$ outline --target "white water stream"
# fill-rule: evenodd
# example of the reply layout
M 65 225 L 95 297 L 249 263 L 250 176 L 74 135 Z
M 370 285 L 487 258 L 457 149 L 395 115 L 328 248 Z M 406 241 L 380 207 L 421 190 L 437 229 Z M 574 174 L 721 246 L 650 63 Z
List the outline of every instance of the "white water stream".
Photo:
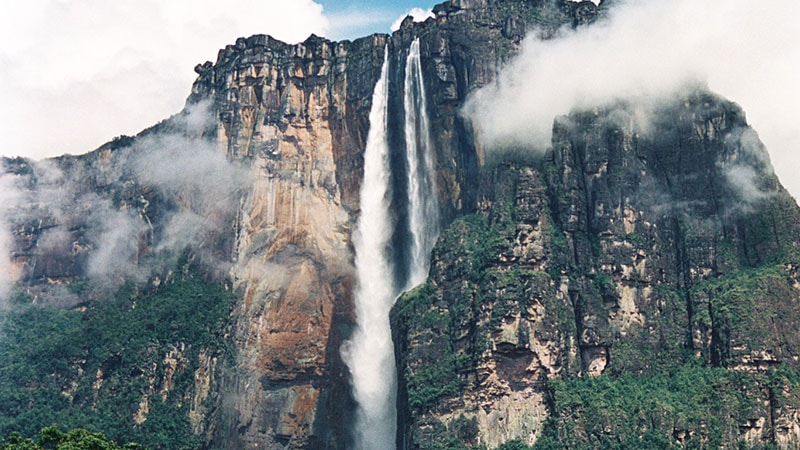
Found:
M 375 87 L 370 114 L 370 127 L 364 157 L 364 176 L 360 193 L 361 211 L 353 236 L 357 282 L 355 293 L 357 328 L 342 350 L 343 357 L 351 371 L 353 392 L 357 405 L 354 439 L 357 450 L 387 450 L 395 448 L 397 377 L 389 318 L 389 313 L 397 297 L 402 291 L 425 281 L 428 273 L 430 252 L 437 237 L 439 217 L 433 171 L 433 152 L 427 118 L 419 50 L 419 43 L 416 39 L 410 48 L 406 63 L 404 90 L 406 167 L 408 188 L 407 203 L 408 217 L 393 218 L 392 205 L 390 150 L 388 140 L 389 113 L 388 50 L 385 54 L 380 78 Z M 411 238 L 406 252 L 392 252 L 390 248 L 398 223 L 407 223 Z M 401 268 L 408 281 L 405 286 L 397 286 L 395 280 L 396 269 L 392 254 L 408 254 L 408 267 Z
M 409 223 L 412 239 L 407 283 L 405 290 L 412 288 L 426 280 L 430 266 L 430 255 L 437 238 L 439 230 L 439 207 L 435 183 L 435 172 L 433 158 L 433 149 L 428 121 L 426 100 L 420 58 L 419 40 L 415 39 L 411 44 L 406 62 L 404 90 L 405 130 L 409 212 Z
M 361 186 L 360 197 L 361 211 L 353 236 L 357 282 L 355 297 L 357 328 L 353 336 L 343 349 L 343 356 L 351 372 L 353 393 L 357 403 L 357 411 L 355 431 L 356 448 L 365 450 L 394 448 L 396 425 L 395 399 L 396 395 L 396 374 L 389 320 L 389 312 L 394 302 L 396 293 L 392 263 L 387 255 L 394 228 L 389 209 L 391 199 L 390 186 L 389 148 L 387 138 L 388 70 L 388 49 L 385 54 L 380 78 L 375 86 L 370 114 L 370 127 L 364 157 L 364 179 Z

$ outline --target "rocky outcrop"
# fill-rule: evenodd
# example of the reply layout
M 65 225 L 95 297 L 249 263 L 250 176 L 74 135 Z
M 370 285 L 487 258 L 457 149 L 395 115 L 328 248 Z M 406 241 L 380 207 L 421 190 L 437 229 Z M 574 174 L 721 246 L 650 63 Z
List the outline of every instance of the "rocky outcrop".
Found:
M 229 409 L 230 427 L 225 439 L 227 448 L 294 448 L 343 447 L 348 440 L 345 424 L 349 400 L 349 386 L 338 350 L 352 320 L 350 309 L 353 278 L 349 235 L 358 203 L 358 190 L 363 169 L 360 156 L 365 144 L 372 91 L 380 70 L 387 38 L 378 35 L 353 42 L 334 43 L 314 36 L 293 47 L 260 35 L 241 40 L 221 51 L 216 64 L 202 68 L 189 102 L 213 99 L 218 118 L 216 138 L 230 160 L 241 161 L 249 168 L 253 184 L 240 201 L 233 272 L 234 284 L 242 299 L 235 311 L 237 364 L 229 382 L 237 400 Z
M 12 159 L 4 163 L 21 197 L 13 216 L 12 262 L 17 277 L 36 302 L 69 307 L 93 302 L 95 294 L 75 294 L 67 286 L 102 283 L 112 290 L 130 280 L 158 283 L 184 245 L 219 280 L 230 278 L 240 300 L 234 310 L 233 340 L 237 360 L 233 366 L 203 352 L 196 369 L 189 417 L 193 431 L 230 447 L 291 448 L 345 447 L 348 437 L 349 386 L 338 348 L 349 331 L 352 277 L 350 230 L 358 205 L 358 192 L 372 90 L 380 70 L 387 37 L 378 35 L 353 42 L 334 43 L 314 36 L 293 47 L 262 35 L 240 40 L 220 52 L 217 63 L 197 66 L 198 78 L 184 112 L 132 138 L 122 137 L 90 154 L 38 163 Z M 154 393 L 142 393 L 132 426 L 145 424 Z M 211 422 L 230 424 L 225 430 Z
M 402 85 L 402 72 L 406 50 L 414 38 L 419 37 L 423 73 L 428 97 L 430 128 L 436 151 L 437 183 L 444 222 L 449 222 L 458 215 L 474 211 L 478 198 L 476 178 L 485 156 L 476 139 L 470 122 L 459 111 L 469 93 L 493 81 L 500 68 L 520 50 L 521 41 L 529 32 L 546 37 L 553 35 L 558 27 L 568 25 L 574 18 L 575 11 L 570 2 L 554 1 L 521 2 L 493 0 L 471 1 L 453 0 L 434 6 L 433 11 L 435 17 L 422 23 L 416 23 L 407 19 L 392 36 L 394 64 L 399 70 L 395 71 L 395 82 Z M 402 103 L 400 98 L 393 108 L 401 112 Z M 393 132 L 397 136 L 403 136 L 401 130 Z
M 552 151 L 527 161 L 512 157 L 484 174 L 477 215 L 458 220 L 440 237 L 428 285 L 402 297 L 392 315 L 400 367 L 406 448 L 436 448 L 451 439 L 492 448 L 514 438 L 533 444 L 545 431 L 545 420 L 561 413 L 571 413 L 564 425 L 575 431 L 596 419 L 560 409 L 550 381 L 580 377 L 635 375 L 645 377 L 676 370 L 688 361 L 757 375 L 783 364 L 797 368 L 800 347 L 793 318 L 800 312 L 792 267 L 798 256 L 800 209 L 774 177 L 766 152 L 736 106 L 698 89 L 651 112 L 647 124 L 636 105 L 622 104 L 557 119 L 554 129 Z M 743 439 L 752 443 L 790 441 L 777 435 L 796 407 L 795 393 L 773 397 L 769 381 L 755 376 L 744 396 L 771 406 L 723 417 L 737 431 L 720 438 L 726 446 Z M 609 431 L 621 426 L 611 418 L 605 425 Z M 704 433 L 701 428 L 691 428 L 691 435 Z

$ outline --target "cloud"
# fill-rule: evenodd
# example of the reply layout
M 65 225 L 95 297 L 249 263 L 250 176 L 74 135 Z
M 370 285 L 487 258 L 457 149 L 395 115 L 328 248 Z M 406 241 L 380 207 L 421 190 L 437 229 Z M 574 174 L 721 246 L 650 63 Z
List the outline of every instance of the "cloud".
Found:
M 246 169 L 235 162 L 227 161 L 224 150 L 201 137 L 201 131 L 211 123 L 213 115 L 205 102 L 188 109 L 186 114 L 178 118 L 178 127 L 186 129 L 186 133 L 149 136 L 143 138 L 134 144 L 129 165 L 139 182 L 156 189 L 159 194 L 176 206 L 168 215 L 155 247 L 157 251 L 167 250 L 178 252 L 187 246 L 206 251 L 204 255 L 210 259 L 215 249 L 215 240 L 232 231 L 234 216 L 238 210 L 243 190 L 249 187 L 251 179 Z
M 51 280 L 36 288 L 35 296 L 49 304 L 73 305 L 78 297 L 66 298 L 56 284 L 66 277 L 85 276 L 95 288 L 114 288 L 126 281 L 144 281 L 151 276 L 173 267 L 177 258 L 186 247 L 191 247 L 195 256 L 214 274 L 225 275 L 230 266 L 231 236 L 242 193 L 250 186 L 249 172 L 238 164 L 225 159 L 225 152 L 203 136 L 215 118 L 207 103 L 198 103 L 161 125 L 165 131 L 139 136 L 129 147 L 118 148 L 111 153 L 75 158 L 49 159 L 18 167 L 15 176 L 8 161 L 5 173 L 0 173 L 0 302 L 8 294 L 20 275 L 31 276 L 38 281 Z M 30 256 L 30 262 L 24 258 L 14 263 L 11 252 L 19 249 Z
M 146 229 L 145 225 L 132 211 L 121 211 L 113 208 L 109 201 L 94 201 L 93 213 L 89 217 L 89 225 L 93 231 L 89 239 L 93 242 L 94 247 L 89 256 L 86 272 L 88 276 L 98 284 L 114 286 L 123 281 L 128 280 L 143 281 L 149 274 L 145 268 L 141 268 L 137 265 L 140 254 L 140 240 Z
M 405 13 L 396 19 L 391 26 L 391 30 L 395 31 L 399 30 L 400 26 L 405 18 L 408 16 L 412 16 L 415 22 L 423 22 L 429 18 L 433 18 L 434 16 L 432 9 L 424 9 L 415 7 Z
M 81 169 L 69 174 L 56 160 L 45 160 L 31 164 L 31 173 L 20 178 L 28 188 L 20 192 L 13 201 L 9 202 L 5 217 L 17 229 L 26 230 L 19 236 L 5 235 L 13 243 L 15 238 L 23 242 L 27 239 L 24 234 L 39 235 L 31 243 L 34 247 L 26 251 L 32 255 L 29 275 L 38 278 L 57 279 L 81 274 L 82 261 L 85 261 L 85 274 L 100 286 L 115 286 L 128 279 L 143 281 L 147 274 L 135 267 L 139 254 L 139 243 L 144 226 L 134 212 L 117 209 L 110 200 L 92 191 L 86 191 L 80 178 L 84 173 Z M 59 295 L 47 295 L 49 303 L 58 302 Z
M 797 198 L 800 194 L 800 179 L 793 175 L 800 165 L 800 129 L 796 124 L 800 102 L 800 42 L 797 38 L 800 34 L 800 7 L 797 3 L 772 0 L 757 2 L 746 0 L 677 0 L 669 2 L 653 0 L 615 2 L 608 20 L 574 31 L 564 31 L 559 39 L 544 41 L 531 37 L 525 41 L 520 56 L 503 69 L 496 83 L 474 92 L 464 110 L 474 120 L 486 145 L 523 145 L 544 148 L 548 146 L 554 116 L 570 113 L 571 109 L 601 105 L 619 99 L 650 99 L 671 95 L 688 81 L 697 80 L 706 82 L 710 89 L 740 104 L 747 113 L 749 122 L 758 132 L 771 154 L 773 163 L 781 180 Z
M 763 144 L 761 142 L 757 133 L 751 129 L 745 128 L 738 128 L 731 131 L 726 138 L 726 146 L 729 150 L 728 154 L 719 160 L 717 164 L 730 187 L 739 199 L 735 205 L 728 206 L 734 211 L 753 211 L 753 206 L 759 202 L 771 196 L 775 193 L 761 174 L 770 172 L 773 170 Z
M 215 60 L 218 49 L 235 42 L 237 37 L 266 33 L 289 42 L 303 41 L 310 33 L 324 34 L 329 27 L 320 5 L 310 0 L 235 0 L 230 2 L 175 0 L 164 2 L 153 0 L 118 0 L 110 2 L 97 0 L 32 0 L 23 2 L 0 2 L 0 99 L 0 121 L 4 126 L 0 139 L 0 155 L 40 158 L 68 153 L 85 153 L 119 134 L 133 134 L 180 110 L 194 80 L 193 66 L 207 60 Z
M 0 310 L 5 307 L 7 298 L 10 292 L 16 277 L 14 271 L 11 255 L 13 240 L 10 229 L 11 224 L 6 220 L 14 205 L 18 204 L 21 194 L 17 186 L 18 178 L 15 174 L 2 173 L 0 176 Z

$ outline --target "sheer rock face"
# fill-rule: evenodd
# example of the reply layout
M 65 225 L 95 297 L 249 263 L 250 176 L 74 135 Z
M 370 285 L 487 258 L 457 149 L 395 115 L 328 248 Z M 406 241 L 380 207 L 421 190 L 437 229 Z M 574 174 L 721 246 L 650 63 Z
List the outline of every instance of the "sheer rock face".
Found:
M 21 198 L 8 226 L 15 235 L 10 247 L 15 276 L 37 302 L 69 307 L 86 300 L 68 292 L 67 286 L 88 279 L 101 279 L 113 288 L 128 280 L 143 281 L 159 273 L 159 268 L 139 266 L 139 262 L 165 251 L 182 251 L 185 244 L 223 278 L 230 278 L 238 298 L 231 337 L 236 356 L 235 367 L 211 362 L 217 355 L 207 355 L 196 375 L 189 417 L 194 431 L 227 448 L 345 448 L 348 442 L 347 415 L 352 408 L 346 371 L 338 351 L 354 320 L 351 311 L 353 277 L 350 235 L 356 213 L 373 88 L 380 73 L 387 36 L 377 35 L 352 42 L 335 43 L 312 36 L 302 44 L 288 45 L 262 35 L 240 40 L 221 51 L 217 62 L 197 66 L 198 77 L 184 112 L 132 138 L 122 137 L 87 155 L 37 163 L 20 160 L 3 161 Z
M 363 171 L 361 157 L 369 127 L 368 117 L 373 87 L 380 72 L 386 39 L 378 35 L 354 42 L 334 43 L 314 36 L 292 47 L 262 35 L 241 40 L 221 51 L 216 65 L 202 67 L 189 102 L 213 98 L 218 116 L 216 138 L 230 160 L 241 161 L 249 170 L 254 183 L 240 202 L 233 272 L 234 283 L 243 298 L 235 310 L 237 363 L 231 382 L 237 400 L 229 407 L 230 425 L 226 440 L 227 448 L 309 448 L 345 446 L 347 438 L 344 422 L 350 401 L 346 374 L 338 350 L 353 319 L 350 311 L 353 274 L 349 235 L 358 206 L 358 189 Z
M 429 109 L 439 165 L 438 184 L 446 218 L 474 209 L 479 156 L 470 126 L 457 113 L 468 92 L 492 80 L 502 58 L 514 52 L 525 29 L 521 18 L 535 10 L 527 1 L 493 5 L 452 4 L 441 7 L 435 19 L 419 25 L 409 21 L 391 38 L 379 35 L 351 42 L 335 43 L 315 37 L 291 47 L 261 35 L 241 40 L 221 51 L 216 63 L 201 65 L 190 103 L 211 99 L 218 117 L 216 139 L 230 160 L 244 162 L 254 183 L 241 200 L 236 226 L 233 277 L 242 299 L 236 311 L 236 344 L 239 359 L 231 382 L 237 396 L 226 441 L 232 449 L 245 446 L 342 447 L 348 444 L 347 423 L 352 406 L 345 371 L 338 351 L 351 326 L 352 257 L 349 238 L 358 208 L 358 191 L 363 174 L 362 155 L 369 127 L 368 118 L 373 88 L 379 74 L 385 48 L 389 49 L 393 89 L 401 87 L 407 48 L 414 36 L 421 37 L 427 93 L 432 100 Z M 402 116 L 395 102 L 389 115 Z M 400 129 L 390 130 L 390 138 L 403 135 Z M 483 28 L 472 27 L 477 20 L 490 24 Z M 512 20 L 506 30 L 491 23 L 503 23 Z M 402 127 L 401 120 L 392 120 L 393 126 Z
M 420 37 L 432 136 L 435 141 L 439 195 L 445 221 L 475 209 L 480 152 L 469 123 L 457 112 L 469 92 L 491 81 L 504 60 L 514 54 L 533 19 L 545 30 L 569 22 L 572 11 L 558 5 L 545 5 L 538 2 L 474 2 L 454 1 L 437 6 L 434 19 L 419 24 L 407 19 L 392 37 L 377 35 L 352 42 L 335 43 L 313 36 L 299 45 L 287 45 L 262 35 L 240 40 L 220 52 L 217 62 L 200 65 L 189 104 L 211 99 L 217 116 L 215 137 L 229 160 L 240 161 L 247 167 L 254 184 L 241 199 L 236 225 L 233 277 L 242 299 L 236 311 L 236 344 L 239 359 L 232 382 L 236 396 L 245 399 L 234 404 L 227 441 L 232 448 L 245 446 L 340 447 L 348 445 L 346 426 L 352 406 L 339 349 L 352 324 L 351 291 L 353 284 L 350 236 L 357 212 L 372 92 L 378 78 L 385 48 L 389 50 L 392 95 L 389 114 L 396 119 L 402 118 L 402 90 L 406 53 L 412 39 Z M 402 136 L 402 120 L 390 120 L 389 140 Z
M 796 318 L 800 312 L 796 264 L 800 227 L 800 209 L 774 176 L 765 150 L 738 107 L 700 89 L 668 102 L 643 117 L 637 106 L 624 104 L 559 118 L 554 125 L 552 150 L 524 161 L 514 157 L 483 173 L 477 219 L 457 220 L 439 239 L 427 288 L 401 298 L 392 315 L 398 354 L 406 448 L 435 448 L 451 439 L 494 447 L 514 438 L 533 444 L 553 412 L 544 381 L 563 377 L 655 373 L 681 364 L 688 355 L 708 365 L 756 374 L 781 364 L 797 368 L 800 355 Z M 775 394 L 773 386 L 754 384 L 745 394 L 767 407 L 724 418 L 734 431 L 724 437 L 729 446 L 741 439 L 753 443 L 774 442 L 784 447 L 796 441 L 796 393 Z M 457 380 L 433 395 L 419 388 L 443 355 L 453 355 L 456 369 L 448 373 Z M 578 431 L 588 418 L 577 417 L 575 426 Z
M 407 19 L 396 33 L 337 43 L 316 37 L 292 46 L 262 35 L 240 40 L 220 51 L 217 62 L 201 64 L 185 112 L 133 138 L 122 138 L 82 157 L 64 157 L 36 167 L 24 160 L 5 161 L 7 170 L 26 180 L 27 211 L 12 227 L 13 276 L 36 298 L 71 307 L 81 301 L 63 288 L 91 273 L 99 236 L 115 228 L 90 225 L 101 208 L 119 221 L 127 266 L 103 275 L 120 284 L 145 256 L 158 254 L 176 211 L 195 211 L 206 223 L 190 242 L 221 264 L 238 297 L 231 337 L 237 360 L 232 368 L 216 355 L 203 352 L 186 400 L 192 429 L 213 445 L 229 448 L 348 448 L 353 406 L 339 348 L 352 326 L 353 261 L 350 237 L 357 215 L 372 92 L 388 47 L 392 91 L 401 91 L 407 46 L 419 36 L 443 222 L 451 223 L 434 252 L 429 285 L 401 300 L 392 316 L 400 378 L 400 440 L 406 448 L 438 448 L 455 441 L 494 448 L 513 438 L 534 443 L 553 413 L 545 383 L 563 377 L 652 373 L 690 354 L 706 364 L 756 374 L 782 363 L 800 366 L 800 334 L 793 319 L 800 316 L 800 211 L 772 174 L 764 149 L 736 106 L 699 90 L 643 115 L 636 105 L 618 105 L 557 119 L 551 149 L 546 155 L 503 155 L 482 147 L 459 109 L 470 92 L 492 81 L 502 64 L 519 50 L 522 37 L 533 31 L 547 37 L 561 24 L 586 25 L 599 13 L 593 2 L 478 0 L 451 0 L 434 8 L 435 18 L 419 24 Z M 182 188 L 169 190 L 148 176 L 138 159 L 148 139 L 176 132 L 235 166 L 232 185 L 209 210 L 192 192 L 222 175 L 213 170 Z M 729 441 L 772 442 L 785 447 L 800 441 L 798 393 L 760 385 L 752 395 L 765 406 L 731 420 Z M 728 281 L 767 266 L 773 270 L 748 282 L 745 297 Z M 202 107 L 211 115 L 198 126 L 191 125 L 191 110 Z M 394 95 L 389 105 L 392 116 L 402 117 L 402 96 Z M 390 140 L 402 135 L 402 121 L 393 121 Z M 161 365 L 181 370 L 165 356 Z M 54 167 L 59 175 L 49 177 L 45 166 Z
M 477 181 L 484 156 L 480 143 L 476 141 L 471 122 L 461 114 L 460 109 L 469 94 L 494 80 L 501 67 L 520 50 L 522 39 L 530 32 L 547 38 L 560 26 L 568 25 L 573 19 L 575 11 L 567 1 L 452 0 L 433 7 L 434 17 L 422 23 L 415 23 L 407 18 L 391 38 L 395 83 L 402 85 L 402 72 L 408 47 L 414 38 L 419 37 L 423 76 L 428 99 L 428 111 L 431 133 L 436 151 L 437 183 L 443 219 L 447 222 L 461 214 L 474 211 L 478 200 Z M 395 108 L 402 108 L 401 97 Z

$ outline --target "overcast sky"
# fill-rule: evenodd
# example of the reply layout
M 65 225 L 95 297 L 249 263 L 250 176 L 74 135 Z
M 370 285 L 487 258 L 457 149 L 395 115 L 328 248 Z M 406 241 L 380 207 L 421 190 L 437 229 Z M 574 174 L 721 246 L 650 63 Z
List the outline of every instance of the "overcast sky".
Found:
M 337 40 L 353 38 L 375 32 L 387 32 L 396 19 L 414 8 L 430 9 L 436 1 L 298 0 L 83 0 L 0 0 L 0 154 L 7 156 L 19 155 L 40 158 L 67 153 L 84 153 L 121 134 L 132 135 L 180 110 L 191 88 L 194 64 L 216 59 L 217 51 L 241 36 L 263 33 L 291 43 L 304 40 L 311 32 Z M 799 2 L 775 0 L 697 0 L 696 4 L 728 5 L 697 18 L 672 17 L 676 48 L 686 49 L 683 23 L 709 30 L 698 44 L 713 49 L 713 53 L 726 55 L 721 66 L 698 65 L 713 89 L 741 104 L 769 149 L 780 178 L 796 196 L 800 195 L 800 121 L 800 9 Z M 755 43 L 740 48 L 750 38 Z M 629 39 L 648 39 L 631 35 Z
M 194 66 L 207 60 L 215 61 L 218 50 L 242 36 L 268 34 L 291 43 L 302 41 L 313 33 L 337 40 L 350 39 L 377 32 L 389 32 L 391 23 L 417 5 L 429 9 L 434 1 L 404 1 L 380 2 L 357 0 L 230 0 L 223 2 L 216 0 L 0 0 L 0 144 L 0 155 L 11 156 L 21 155 L 39 158 L 69 153 L 84 153 L 121 134 L 132 135 L 181 110 L 195 78 Z

